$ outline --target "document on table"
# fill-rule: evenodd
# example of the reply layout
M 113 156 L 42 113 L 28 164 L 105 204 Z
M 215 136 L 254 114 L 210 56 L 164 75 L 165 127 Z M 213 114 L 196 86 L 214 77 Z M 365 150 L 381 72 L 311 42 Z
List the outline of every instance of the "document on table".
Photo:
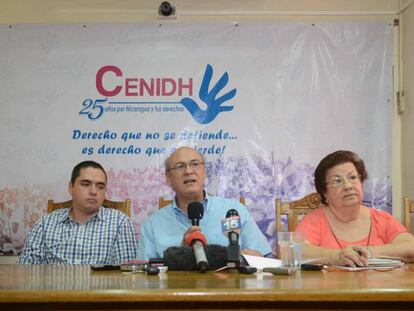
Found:
M 371 258 L 368 262 L 368 266 L 360 267 L 335 266 L 328 266 L 327 268 L 328 270 L 332 269 L 336 269 L 348 271 L 374 270 L 387 270 L 397 268 L 404 266 L 404 262 L 402 260 L 393 258 Z
M 243 253 L 242 257 L 243 256 L 249 265 L 250 266 L 257 268 L 258 270 L 262 270 L 264 268 L 275 268 L 283 266 L 281 260 L 272 258 L 263 257 L 248 255 L 244 255 Z M 320 260 L 320 258 L 315 258 L 313 259 L 307 260 L 303 260 L 302 263 L 311 263 Z
M 393 258 L 371 258 L 370 260 L 369 258 L 368 265 L 370 267 L 375 267 L 379 266 L 384 267 L 396 267 L 404 265 L 404 263 L 402 260 Z
M 263 268 L 276 267 L 281 267 L 282 263 L 281 260 L 277 259 L 262 257 L 258 256 L 246 255 L 243 254 L 243 256 L 249 265 L 258 269 L 259 270 L 263 270 Z

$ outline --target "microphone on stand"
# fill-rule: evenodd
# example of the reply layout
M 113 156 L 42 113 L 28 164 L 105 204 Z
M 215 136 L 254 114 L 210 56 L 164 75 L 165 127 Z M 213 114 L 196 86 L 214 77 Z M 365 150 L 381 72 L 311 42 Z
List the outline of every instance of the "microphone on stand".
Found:
M 186 245 L 193 247 L 194 255 L 196 262 L 197 269 L 201 272 L 206 272 L 208 268 L 208 263 L 204 249 L 204 247 L 207 243 L 204 235 L 199 231 L 195 231 L 186 235 L 185 240 Z M 193 226 L 199 226 L 199 220 L 203 217 L 204 209 L 203 205 L 199 202 L 191 202 L 188 206 L 187 213 L 188 211 L 188 218 L 191 219 Z
M 229 243 L 227 250 L 228 254 L 228 260 L 227 266 L 230 268 L 239 268 L 240 264 L 240 251 L 239 238 L 240 234 L 241 222 L 240 217 L 236 209 L 231 209 L 226 213 L 226 218 L 222 220 L 222 230 L 224 235 L 228 237 Z

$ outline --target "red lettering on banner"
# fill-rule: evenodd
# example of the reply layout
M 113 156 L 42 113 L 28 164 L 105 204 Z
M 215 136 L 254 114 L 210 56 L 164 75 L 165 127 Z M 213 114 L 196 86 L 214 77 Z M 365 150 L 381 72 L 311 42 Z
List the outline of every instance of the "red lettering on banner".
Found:
M 140 79 L 140 96 L 142 96 L 144 95 L 144 91 L 145 89 L 148 93 L 148 95 L 153 96 L 154 94 L 154 82 L 152 78 L 149 86 L 146 81 L 144 79 Z
M 103 86 L 103 77 L 107 72 L 111 72 L 115 73 L 116 76 L 122 76 L 122 72 L 118 67 L 109 65 L 103 67 L 99 69 L 96 75 L 96 87 L 98 91 L 101 95 L 106 96 L 108 97 L 117 95 L 122 89 L 122 87 L 118 85 L 112 91 L 106 90 Z
M 188 96 L 192 96 L 193 92 L 193 79 L 191 78 L 185 80 L 181 78 L 176 79 L 172 78 L 152 78 L 148 79 L 132 77 L 123 77 L 123 74 L 120 68 L 111 65 L 107 65 L 98 70 L 96 76 L 96 87 L 98 92 L 105 97 L 110 97 L 118 95 L 123 91 L 124 95 L 129 97 L 136 96 L 172 96 L 176 95 L 181 96 L 185 95 Z M 114 74 L 116 77 L 120 77 L 119 81 L 115 82 L 112 88 L 104 87 L 104 79 L 107 74 Z
M 156 80 L 156 86 L 157 84 L 156 90 L 157 88 L 157 94 L 155 95 L 160 96 L 160 88 L 161 90 L 160 84 L 160 80 L 158 77 Z
M 165 78 L 167 79 L 162 79 L 162 95 L 165 96 L 170 96 L 174 94 L 176 89 L 176 84 L 174 80 L 173 79 Z M 170 88 L 169 92 L 168 90 L 168 84 Z
M 138 79 L 136 78 L 126 78 L 125 81 L 125 95 L 128 96 L 138 96 L 138 92 L 132 92 L 131 89 L 135 89 L 135 91 L 138 87 Z M 135 84 L 131 83 L 133 82 L 137 82 Z
M 184 84 L 182 80 L 184 79 L 180 78 L 178 80 L 178 95 L 181 96 L 183 95 L 183 89 L 188 88 L 188 96 L 192 96 L 192 80 L 191 78 L 189 79 L 188 84 Z

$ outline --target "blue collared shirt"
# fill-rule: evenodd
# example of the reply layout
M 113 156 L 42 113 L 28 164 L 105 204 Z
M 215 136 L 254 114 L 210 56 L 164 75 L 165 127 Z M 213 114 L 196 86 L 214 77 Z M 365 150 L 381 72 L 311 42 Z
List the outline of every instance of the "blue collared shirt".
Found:
M 81 224 L 77 223 L 71 219 L 70 214 L 71 209 L 59 209 L 41 218 L 30 231 L 18 263 L 37 264 L 55 263 L 70 264 L 118 264 L 130 261 L 136 259 L 136 242 L 134 230 L 132 223 L 126 214 L 110 208 L 101 207 L 97 215 L 93 216 L 86 224 Z
M 239 239 L 239 243 L 242 249 L 250 249 L 258 251 L 264 255 L 271 253 L 271 249 L 267 240 L 261 232 L 254 220 L 252 219 L 245 206 L 236 201 L 219 197 L 206 195 L 206 199 L 203 203 L 204 209 L 204 216 L 200 221 L 200 225 L 202 232 L 206 238 L 208 244 L 216 244 L 224 246 L 228 245 L 228 238 L 222 233 L 221 220 L 226 218 L 227 211 L 231 209 L 236 209 L 240 215 L 241 223 L 241 233 Z M 175 199 L 173 203 L 159 210 L 148 218 L 141 227 L 141 236 L 138 249 L 138 259 L 147 260 L 151 258 L 162 258 L 164 252 L 168 247 L 175 246 L 180 246 L 185 233 L 191 225 L 191 221 L 188 217 L 176 204 Z

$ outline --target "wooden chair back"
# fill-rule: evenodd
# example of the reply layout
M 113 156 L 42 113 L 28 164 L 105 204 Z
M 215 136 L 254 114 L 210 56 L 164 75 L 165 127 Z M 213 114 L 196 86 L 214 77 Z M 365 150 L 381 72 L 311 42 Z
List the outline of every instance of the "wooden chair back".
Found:
M 289 231 L 287 232 L 294 231 L 303 216 L 313 211 L 321 206 L 321 200 L 319 194 L 315 193 L 312 193 L 300 199 L 290 202 L 283 202 L 279 199 L 276 199 L 276 232 Z M 282 215 L 287 215 L 287 230 L 283 230 L 282 225 Z
M 129 199 L 124 200 L 126 201 L 113 201 L 105 199 L 102 205 L 107 208 L 112 208 L 120 211 L 126 214 L 130 217 L 131 215 L 131 200 Z M 48 200 L 47 213 L 50 213 L 58 209 L 64 208 L 68 208 L 72 206 L 72 200 L 67 201 L 63 202 L 54 202 L 54 200 Z
M 160 196 L 162 197 L 159 197 L 159 209 L 160 209 L 168 205 L 172 204 L 173 200 L 165 200 L 164 197 Z
M 411 232 L 411 216 L 413 212 L 414 214 L 414 200 L 410 200 L 409 198 L 405 197 L 404 198 L 404 225 L 409 232 Z

